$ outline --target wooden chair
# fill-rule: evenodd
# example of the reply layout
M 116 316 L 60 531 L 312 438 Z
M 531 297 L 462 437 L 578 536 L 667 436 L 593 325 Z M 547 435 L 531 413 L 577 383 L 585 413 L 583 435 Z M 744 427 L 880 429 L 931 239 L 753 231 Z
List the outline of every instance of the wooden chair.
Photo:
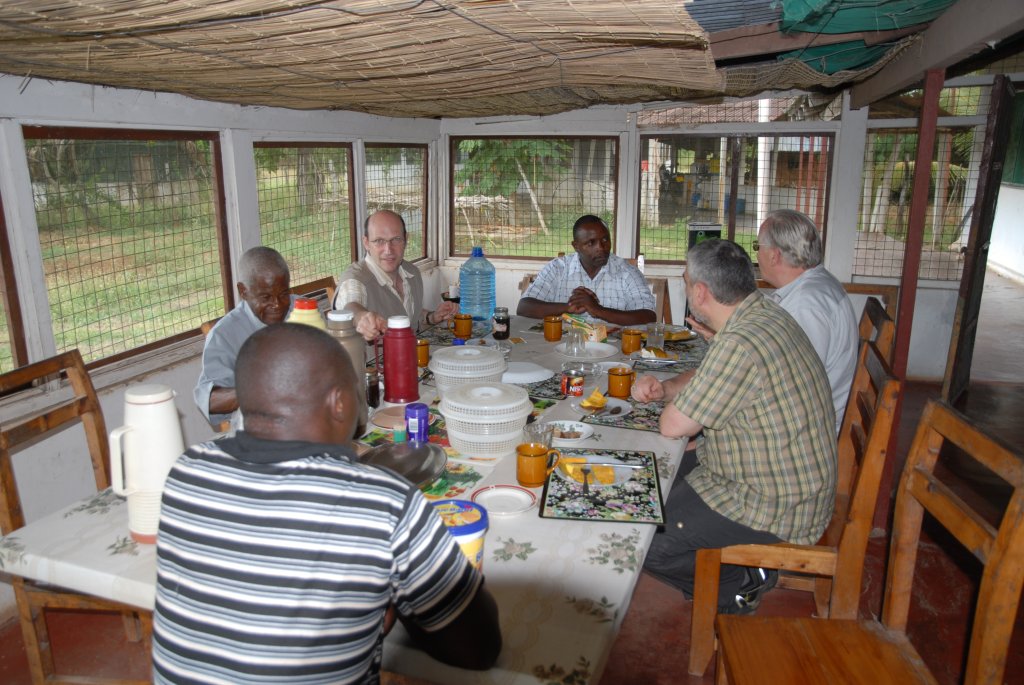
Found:
M 981 431 L 971 421 L 942 402 L 933 400 L 925 409 L 903 471 L 898 490 L 881 622 L 800 618 L 720 616 L 718 622 L 720 641 L 717 682 L 748 683 L 932 683 L 937 682 L 906 635 L 912 586 L 923 517 L 925 510 L 981 562 L 984 568 L 977 597 L 963 681 L 966 685 L 1003 683 L 1006 658 L 1024 581 L 1024 456 Z M 961 498 L 950 484 L 940 479 L 936 464 L 944 443 L 952 443 L 1007 482 L 1013 490 L 1000 524 L 993 525 Z
M 886 362 L 891 365 L 895 339 L 895 323 L 882 304 L 877 298 L 869 296 L 866 300 L 859 323 L 859 336 L 861 341 L 873 341 Z
M 690 641 L 689 673 L 703 675 L 714 649 L 714 623 L 717 612 L 720 564 L 728 564 L 777 569 L 787 572 L 780 576 L 779 586 L 813 592 L 818 615 L 856 619 L 860 597 L 863 565 L 900 386 L 876 346 L 869 342 L 862 345 L 838 443 L 838 476 L 835 507 L 829 524 L 817 545 L 798 545 L 790 543 L 737 545 L 724 548 L 699 550 L 697 555 Z
M 0 396 L 11 396 L 33 385 L 64 377 L 71 387 L 53 391 L 61 397 L 56 405 L 4 425 L 0 431 L 0 532 L 8 536 L 24 526 L 23 499 L 14 476 L 11 454 L 18 448 L 79 421 L 84 429 L 95 484 L 98 491 L 109 488 L 109 450 L 105 424 L 99 402 L 78 350 L 74 350 L 0 375 Z M 148 654 L 152 623 L 151 614 L 126 605 L 31 581 L 10 575 L 16 599 L 29 667 L 34 683 L 53 682 L 149 682 L 123 680 L 109 681 L 93 678 L 78 678 L 56 674 L 45 614 L 52 610 L 92 610 L 121 613 L 131 638 L 143 640 Z
M 290 292 L 296 295 L 316 300 L 318 303 L 321 312 L 332 309 L 336 287 L 336 282 L 334 276 L 329 276 L 317 280 L 291 287 Z

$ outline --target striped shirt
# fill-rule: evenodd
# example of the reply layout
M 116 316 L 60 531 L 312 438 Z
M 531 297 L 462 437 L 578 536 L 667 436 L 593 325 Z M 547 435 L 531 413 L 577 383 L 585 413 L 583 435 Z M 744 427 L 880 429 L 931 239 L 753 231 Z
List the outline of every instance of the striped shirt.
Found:
M 690 383 L 678 395 L 673 403 L 684 414 L 705 426 L 698 448 L 699 465 L 686 479 L 710 508 L 732 520 L 756 530 L 770 532 L 784 540 L 801 544 L 817 542 L 830 518 L 834 504 L 837 470 L 837 451 L 831 390 L 822 362 L 797 322 L 776 304 L 755 291 L 745 299 L 711 341 L 708 352 Z
M 610 253 L 608 261 L 592 280 L 581 264 L 576 252 L 571 255 L 553 259 L 540 271 L 535 280 L 522 295 L 547 302 L 567 303 L 574 289 L 583 286 L 595 292 L 599 303 L 605 307 L 625 311 L 654 310 L 656 303 L 654 295 L 643 274 L 635 267 L 616 255 Z M 592 319 L 588 313 L 583 315 Z
M 347 448 L 303 442 L 276 442 L 257 439 L 242 431 L 235 437 L 190 447 L 172 468 L 164 490 L 157 546 L 157 583 L 153 651 L 156 683 L 376 683 L 379 678 L 385 610 L 393 602 L 398 612 L 429 632 L 444 628 L 462 612 L 478 591 L 483 577 L 469 563 L 427 501 L 413 485 L 387 471 L 359 464 Z

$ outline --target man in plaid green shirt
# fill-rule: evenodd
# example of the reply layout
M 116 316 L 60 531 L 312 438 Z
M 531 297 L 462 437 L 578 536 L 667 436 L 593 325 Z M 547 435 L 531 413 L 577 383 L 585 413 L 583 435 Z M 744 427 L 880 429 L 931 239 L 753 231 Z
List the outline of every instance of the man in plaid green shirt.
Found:
M 704 431 L 695 453 L 687 452 L 666 502 L 666 525 L 654 538 L 644 566 L 649 572 L 691 595 L 696 549 L 784 541 L 806 544 L 819 540 L 834 506 L 837 456 L 831 390 L 824 367 L 805 333 L 789 313 L 757 292 L 752 265 L 744 250 L 731 241 L 711 240 L 691 248 L 684 277 L 688 303 L 697 320 L 716 332 L 701 367 L 694 373 L 660 382 L 651 375 L 638 379 L 634 393 L 639 400 L 669 399 L 660 419 L 661 433 L 671 437 L 690 437 Z M 744 609 L 735 600 L 767 577 L 752 578 L 743 567 L 724 566 L 721 574 L 720 611 Z

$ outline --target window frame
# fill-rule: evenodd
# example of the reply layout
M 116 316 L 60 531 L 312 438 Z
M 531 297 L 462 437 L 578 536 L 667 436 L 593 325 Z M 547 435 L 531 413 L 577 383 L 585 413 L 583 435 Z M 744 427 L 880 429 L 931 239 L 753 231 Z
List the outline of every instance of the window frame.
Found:
M 211 154 L 211 198 L 214 205 L 213 217 L 220 265 L 221 283 L 226 313 L 235 306 L 233 279 L 227 222 L 227 216 L 220 131 L 200 130 L 179 130 L 136 128 L 55 126 L 22 124 L 22 135 L 26 143 L 31 140 L 57 140 L 61 139 L 129 141 L 188 141 L 201 140 L 209 142 Z M 87 362 L 85 366 L 88 371 L 107 366 L 167 347 L 186 340 L 203 336 L 199 326 L 191 329 L 105 357 Z M 51 324 L 49 333 L 55 341 L 56 335 Z M 37 225 L 34 239 L 38 242 L 40 238 Z M 46 300 L 49 307 L 48 295 Z
M 17 282 L 14 276 L 13 258 L 8 235 L 2 195 L 0 197 L 0 280 L 0 295 L 3 299 L 3 303 L 8 333 L 8 342 L 10 346 L 12 355 L 12 362 L 15 368 L 27 365 L 29 361 L 24 324 L 18 292 Z

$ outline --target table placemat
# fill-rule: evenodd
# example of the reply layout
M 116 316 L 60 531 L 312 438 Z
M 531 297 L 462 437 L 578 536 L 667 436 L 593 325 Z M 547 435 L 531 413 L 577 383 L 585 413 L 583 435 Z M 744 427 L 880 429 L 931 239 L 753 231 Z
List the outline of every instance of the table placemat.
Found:
M 553 376 L 545 380 L 532 383 L 522 384 L 515 384 L 526 389 L 531 399 L 545 399 L 560 400 L 566 398 L 561 389 L 561 375 L 557 373 Z
M 570 448 L 561 450 L 562 459 L 582 457 L 595 462 L 620 462 L 631 467 L 606 467 L 614 472 L 613 483 L 599 484 L 592 472 L 589 477 L 585 495 L 583 483 L 565 475 L 560 466 L 551 474 L 545 483 L 539 510 L 539 517 L 591 521 L 664 524 L 664 516 L 656 456 L 653 452 L 621 450 Z
M 623 428 L 654 432 L 660 432 L 659 419 L 664 406 L 664 402 L 639 403 L 630 399 L 631 408 L 629 413 L 624 415 L 601 414 L 596 416 L 588 415 L 584 416 L 580 419 L 583 423 L 618 428 Z

